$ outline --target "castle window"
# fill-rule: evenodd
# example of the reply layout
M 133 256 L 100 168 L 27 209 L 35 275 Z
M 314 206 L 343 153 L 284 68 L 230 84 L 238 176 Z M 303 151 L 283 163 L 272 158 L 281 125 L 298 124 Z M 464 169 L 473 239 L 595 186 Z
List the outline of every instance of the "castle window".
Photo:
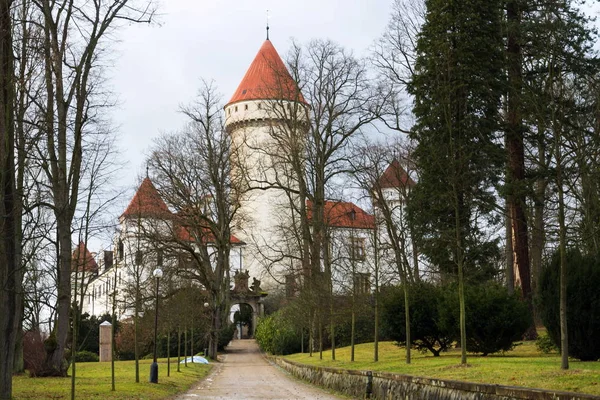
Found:
M 123 243 L 121 239 L 119 239 L 118 246 L 118 256 L 120 261 L 122 261 L 124 256 L 124 247 Z
M 231 109 L 228 109 L 228 115 L 231 115 Z
M 350 237 L 349 250 L 351 260 L 365 261 L 365 239 L 356 237 Z
M 235 112 L 238 112 L 238 106 L 235 106 Z
M 370 273 L 356 273 L 354 276 L 354 294 L 370 294 Z
M 135 261 L 135 265 L 140 266 L 142 264 L 143 256 L 142 252 L 143 251 L 139 250 L 137 252 L 136 250 Z
M 162 268 L 163 262 L 163 252 L 162 250 L 158 250 L 157 253 L 157 266 L 161 266 Z
M 258 109 L 262 109 L 262 103 L 258 103 Z
M 248 106 L 247 103 L 245 106 L 245 110 L 248 110 Z

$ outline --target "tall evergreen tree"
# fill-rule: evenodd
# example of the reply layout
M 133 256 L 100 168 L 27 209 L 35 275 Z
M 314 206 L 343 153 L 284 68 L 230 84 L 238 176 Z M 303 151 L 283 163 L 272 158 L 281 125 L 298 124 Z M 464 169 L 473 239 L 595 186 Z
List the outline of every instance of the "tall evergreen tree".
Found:
M 417 58 L 414 76 L 408 88 L 415 98 L 413 111 L 417 121 L 410 135 L 418 142 L 414 154 L 420 173 L 420 179 L 413 192 L 410 213 L 421 235 L 421 251 L 434 265 L 438 266 L 443 276 L 458 275 L 461 312 L 461 329 L 462 363 L 466 363 L 465 342 L 465 318 L 463 288 L 465 274 L 472 278 L 490 275 L 492 261 L 499 255 L 497 240 L 489 238 L 483 227 L 497 222 L 494 210 L 495 203 L 493 191 L 502 163 L 502 154 L 498 139 L 500 97 L 503 89 L 503 56 L 501 32 L 501 3 L 495 0 L 426 0 L 427 14 L 417 45 Z

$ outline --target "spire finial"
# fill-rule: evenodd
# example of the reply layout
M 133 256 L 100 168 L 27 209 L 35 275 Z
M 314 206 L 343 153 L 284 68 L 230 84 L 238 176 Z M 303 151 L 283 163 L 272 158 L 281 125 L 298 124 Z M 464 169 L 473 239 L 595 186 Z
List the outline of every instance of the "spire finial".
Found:
M 267 8 L 266 13 L 267 18 L 266 29 L 266 40 L 269 40 L 269 11 Z

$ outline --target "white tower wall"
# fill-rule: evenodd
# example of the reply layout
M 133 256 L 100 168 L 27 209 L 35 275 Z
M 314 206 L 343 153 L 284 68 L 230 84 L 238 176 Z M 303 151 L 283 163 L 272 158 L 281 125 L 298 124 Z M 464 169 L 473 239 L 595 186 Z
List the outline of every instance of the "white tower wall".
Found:
M 280 134 L 285 128 L 283 119 L 296 110 L 306 116 L 304 105 L 299 106 L 290 101 L 258 100 L 235 102 L 225 107 L 227 129 L 232 139 L 233 174 L 243 174 L 247 185 L 240 204 L 239 221 L 235 235 L 248 244 L 244 252 L 244 269 L 248 269 L 251 277 L 261 279 L 263 288 L 274 288 L 277 280 L 283 283 L 285 274 L 289 272 L 290 262 L 289 258 L 280 259 L 282 254 L 289 254 L 285 238 L 289 239 L 289 231 L 285 233 L 285 228 L 289 227 L 294 207 L 290 206 L 290 197 L 285 190 L 272 186 L 276 183 L 296 189 L 295 179 L 291 179 L 283 163 L 273 163 L 273 155 L 284 151 L 273 137 L 273 133 Z

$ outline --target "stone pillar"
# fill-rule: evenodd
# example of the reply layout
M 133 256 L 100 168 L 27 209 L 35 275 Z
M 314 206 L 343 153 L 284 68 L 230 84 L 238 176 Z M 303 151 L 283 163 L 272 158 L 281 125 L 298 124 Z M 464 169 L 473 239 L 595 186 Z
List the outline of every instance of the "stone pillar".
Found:
M 258 313 L 256 307 L 252 307 L 253 310 L 252 315 L 252 332 L 249 332 L 249 336 L 252 338 L 256 337 L 254 335 L 258 321 Z
M 100 362 L 107 362 L 112 360 L 112 324 L 107 321 L 100 324 L 99 341 L 99 356 Z

